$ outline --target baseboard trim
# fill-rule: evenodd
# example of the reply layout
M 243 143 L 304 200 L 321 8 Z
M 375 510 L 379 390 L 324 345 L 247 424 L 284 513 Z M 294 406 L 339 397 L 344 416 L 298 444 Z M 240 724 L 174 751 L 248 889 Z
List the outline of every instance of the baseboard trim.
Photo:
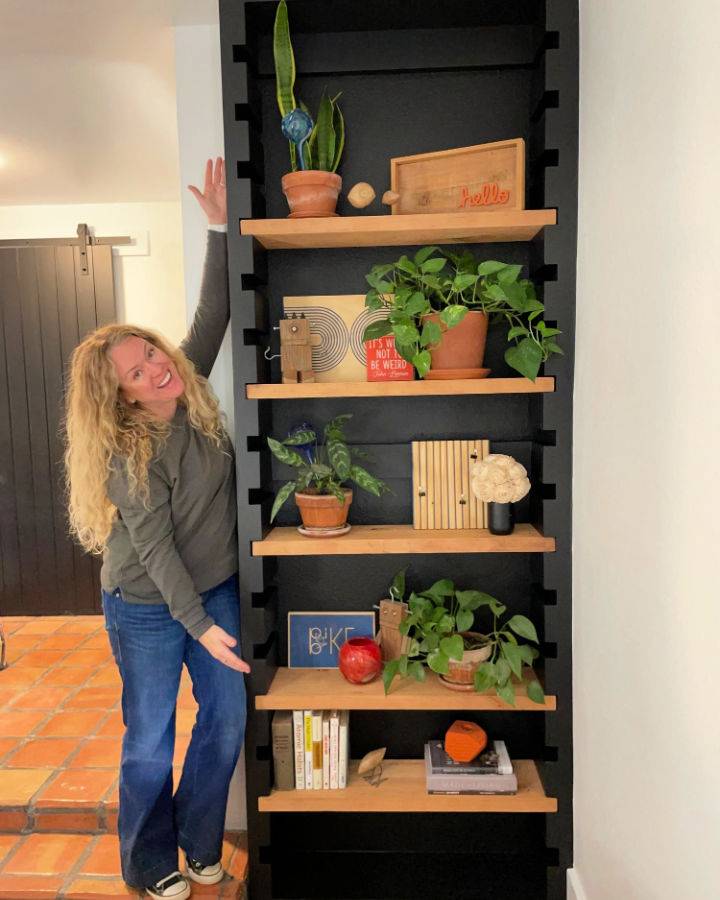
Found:
M 577 869 L 573 868 L 567 869 L 567 900 L 588 900 L 587 896 L 582 885 Z

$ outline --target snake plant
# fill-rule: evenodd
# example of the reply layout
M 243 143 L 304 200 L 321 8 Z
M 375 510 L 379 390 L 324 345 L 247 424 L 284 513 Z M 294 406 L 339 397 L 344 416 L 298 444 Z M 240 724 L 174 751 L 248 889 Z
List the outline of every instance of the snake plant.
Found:
M 303 100 L 296 100 L 294 91 L 296 71 L 294 54 L 291 40 L 286 0 L 280 0 L 276 11 L 273 48 L 275 65 L 277 101 L 280 113 L 283 118 L 298 107 L 312 117 L 315 125 L 303 148 L 305 168 L 333 172 L 337 171 L 344 147 L 345 135 L 343 116 L 337 101 L 340 95 L 329 97 L 324 93 L 319 105 L 317 116 L 313 118 Z M 299 168 L 295 144 L 289 142 L 291 168 L 294 172 Z

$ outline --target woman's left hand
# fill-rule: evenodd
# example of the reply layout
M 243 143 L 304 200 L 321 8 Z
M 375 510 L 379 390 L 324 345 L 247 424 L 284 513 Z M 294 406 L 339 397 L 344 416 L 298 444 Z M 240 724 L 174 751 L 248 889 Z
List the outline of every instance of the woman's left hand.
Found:
M 204 189 L 202 193 L 195 185 L 188 185 L 189 190 L 193 193 L 208 219 L 208 223 L 214 225 L 223 225 L 227 223 L 227 210 L 225 172 L 224 160 L 218 156 L 213 166 L 213 160 L 209 158 L 206 165 Z

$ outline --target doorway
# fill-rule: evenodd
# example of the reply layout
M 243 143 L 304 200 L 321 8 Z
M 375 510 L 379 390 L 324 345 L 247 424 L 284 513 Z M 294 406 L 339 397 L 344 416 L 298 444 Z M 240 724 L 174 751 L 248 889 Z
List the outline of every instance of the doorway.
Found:
M 39 615 L 94 614 L 100 613 L 99 559 L 89 556 L 71 540 L 68 531 L 63 475 L 63 397 L 66 369 L 72 351 L 89 331 L 116 320 L 111 243 L 127 243 L 127 239 L 92 238 L 82 224 L 75 239 L 0 242 L 0 615 Z

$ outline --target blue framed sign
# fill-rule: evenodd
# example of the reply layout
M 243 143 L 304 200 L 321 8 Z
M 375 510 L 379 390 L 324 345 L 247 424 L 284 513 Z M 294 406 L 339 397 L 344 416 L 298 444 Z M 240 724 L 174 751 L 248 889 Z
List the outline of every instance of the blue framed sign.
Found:
M 337 668 L 339 650 L 349 637 L 375 637 L 375 612 L 288 612 L 288 667 L 293 668 Z

